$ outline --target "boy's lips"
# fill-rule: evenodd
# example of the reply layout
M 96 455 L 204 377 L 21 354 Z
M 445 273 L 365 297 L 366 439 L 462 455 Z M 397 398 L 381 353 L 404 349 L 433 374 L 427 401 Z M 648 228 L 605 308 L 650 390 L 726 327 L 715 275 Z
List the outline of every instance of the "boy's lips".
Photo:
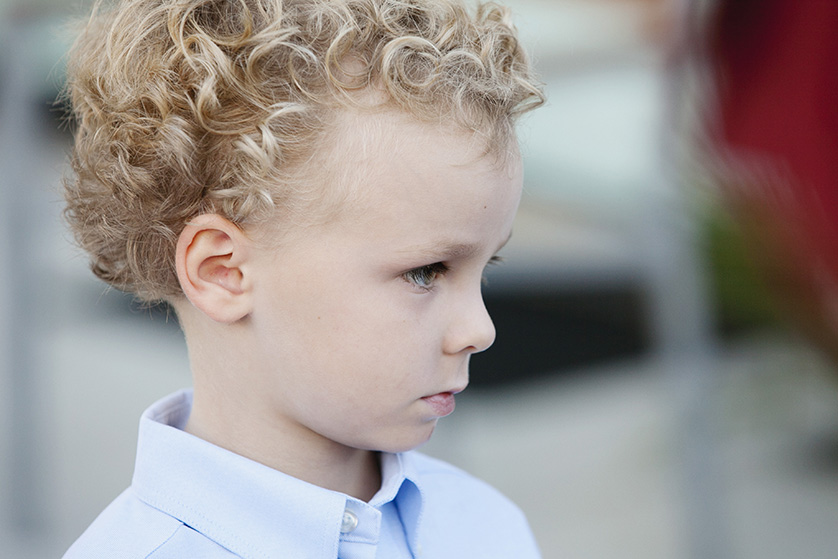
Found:
M 452 390 L 454 391 L 443 392 L 423 397 L 422 400 L 426 402 L 431 408 L 437 417 L 443 417 L 451 414 L 455 408 L 455 394 L 462 390 Z

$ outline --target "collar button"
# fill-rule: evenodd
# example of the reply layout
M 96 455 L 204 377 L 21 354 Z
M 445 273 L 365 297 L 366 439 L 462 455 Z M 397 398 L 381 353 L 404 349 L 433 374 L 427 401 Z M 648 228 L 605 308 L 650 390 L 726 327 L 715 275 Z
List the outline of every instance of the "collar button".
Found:
M 357 528 L 358 524 L 358 519 L 357 515 L 350 510 L 346 509 L 343 514 L 340 532 L 346 534 L 353 532 Z

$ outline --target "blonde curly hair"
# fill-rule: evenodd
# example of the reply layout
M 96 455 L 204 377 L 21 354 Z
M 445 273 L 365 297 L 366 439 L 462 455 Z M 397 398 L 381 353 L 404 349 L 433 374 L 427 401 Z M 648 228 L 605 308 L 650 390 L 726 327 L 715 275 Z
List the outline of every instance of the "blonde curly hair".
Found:
M 495 4 L 480 4 L 473 13 L 458 0 L 123 0 L 110 10 L 98 3 L 70 52 L 66 93 L 77 125 L 71 175 L 65 182 L 67 204 L 66 215 L 78 243 L 90 254 L 93 272 L 109 284 L 147 301 L 172 300 L 182 295 L 174 265 L 176 241 L 187 220 L 203 212 L 216 211 L 242 227 L 258 223 L 283 210 L 298 210 L 306 196 L 298 171 L 326 137 L 337 110 L 362 107 L 365 91 L 376 90 L 387 105 L 429 122 L 451 122 L 486 136 L 490 150 L 509 143 L 517 116 L 543 102 L 542 93 L 518 40 L 507 10 Z

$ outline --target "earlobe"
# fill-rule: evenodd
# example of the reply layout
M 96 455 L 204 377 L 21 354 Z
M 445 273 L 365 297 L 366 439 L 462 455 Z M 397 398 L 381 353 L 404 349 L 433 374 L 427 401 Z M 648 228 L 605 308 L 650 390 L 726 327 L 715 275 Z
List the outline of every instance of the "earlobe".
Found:
M 217 322 L 230 323 L 238 321 L 249 314 L 251 298 L 249 279 L 246 272 L 251 243 L 246 234 L 237 226 L 228 220 L 216 214 L 202 214 L 189 221 L 179 236 L 176 252 L 176 270 L 183 292 L 192 304 L 206 315 Z

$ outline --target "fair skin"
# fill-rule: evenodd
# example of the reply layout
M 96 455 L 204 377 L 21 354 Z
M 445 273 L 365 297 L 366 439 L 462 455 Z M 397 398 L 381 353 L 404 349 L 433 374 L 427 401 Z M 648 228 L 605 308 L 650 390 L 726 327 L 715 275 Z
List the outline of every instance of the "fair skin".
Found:
M 263 243 L 218 215 L 199 215 L 182 231 L 177 250 L 177 270 L 186 298 L 175 303 L 188 341 L 195 385 L 194 406 L 186 430 L 217 445 L 314 484 L 368 500 L 381 486 L 377 451 L 397 452 L 415 448 L 429 439 L 439 418 L 453 411 L 454 395 L 467 387 L 469 355 L 489 348 L 496 334 L 481 297 L 481 278 L 486 265 L 509 238 L 522 187 L 520 159 L 516 151 L 506 159 L 484 154 L 483 145 L 464 132 L 417 122 L 399 113 L 383 112 L 363 118 L 378 119 L 374 127 L 345 127 L 365 136 L 361 142 L 335 142 L 342 147 L 329 159 L 337 164 L 351 162 L 361 180 L 359 191 L 333 219 L 284 232 L 277 243 Z

